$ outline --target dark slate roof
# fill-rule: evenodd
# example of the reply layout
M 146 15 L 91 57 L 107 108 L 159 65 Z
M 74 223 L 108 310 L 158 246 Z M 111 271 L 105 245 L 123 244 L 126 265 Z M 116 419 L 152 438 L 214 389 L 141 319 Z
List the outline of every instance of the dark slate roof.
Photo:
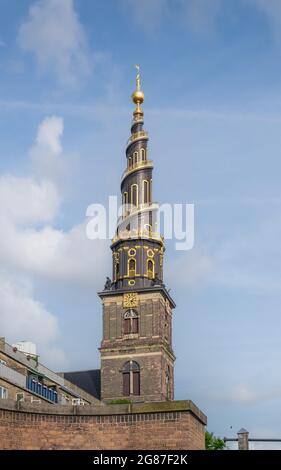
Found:
M 63 374 L 64 378 L 78 387 L 82 389 L 96 398 L 100 399 L 101 384 L 100 375 L 100 369 L 95 370 L 78 371 L 70 372 L 64 372 Z

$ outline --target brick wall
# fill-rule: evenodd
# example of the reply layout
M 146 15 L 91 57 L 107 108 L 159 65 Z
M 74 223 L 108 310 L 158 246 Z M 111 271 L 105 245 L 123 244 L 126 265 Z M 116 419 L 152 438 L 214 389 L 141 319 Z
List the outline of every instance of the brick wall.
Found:
M 80 408 L 64 407 L 58 407 L 55 415 L 54 408 L 47 405 L 35 406 L 24 404 L 16 404 L 0 399 L 0 449 L 91 449 L 96 450 L 119 449 L 204 449 L 204 426 L 206 422 L 206 418 L 191 401 L 180 401 L 168 403 L 161 403 L 130 405 L 122 405 Z M 16 406 L 21 407 L 17 411 Z
M 113 293 L 103 300 L 103 339 L 100 350 L 101 354 L 101 396 L 103 400 L 108 401 L 119 398 L 123 396 L 122 375 L 122 369 L 125 363 L 130 360 L 136 361 L 140 367 L 140 396 L 129 396 L 132 401 L 154 401 L 171 400 L 174 396 L 174 358 L 171 341 L 172 309 L 168 307 L 163 294 L 158 292 L 148 293 L 139 293 L 139 304 L 136 308 L 139 315 L 139 333 L 130 338 L 123 331 L 123 317 L 127 309 L 123 305 L 123 295 Z M 166 383 L 169 375 L 169 387 Z
M 171 370 L 173 370 L 173 363 L 169 361 L 169 357 L 162 351 L 158 351 L 152 352 L 147 349 L 143 349 L 140 355 L 136 352 L 134 356 L 124 357 L 116 356 L 116 358 L 107 359 L 106 355 L 103 356 L 101 369 L 102 373 L 102 387 L 101 391 L 103 400 L 109 401 L 113 398 L 116 399 L 123 398 L 123 383 L 122 368 L 125 362 L 131 358 L 139 364 L 140 368 L 140 396 L 130 396 L 130 400 L 135 401 L 162 401 L 166 400 L 166 375 L 167 365 L 170 365 Z
M 30 398 L 31 396 L 29 393 L 24 391 L 23 389 L 9 383 L 8 383 L 0 378 L 0 385 L 8 390 L 8 398 L 12 400 L 16 400 L 17 398 L 17 393 L 24 393 L 25 398 Z

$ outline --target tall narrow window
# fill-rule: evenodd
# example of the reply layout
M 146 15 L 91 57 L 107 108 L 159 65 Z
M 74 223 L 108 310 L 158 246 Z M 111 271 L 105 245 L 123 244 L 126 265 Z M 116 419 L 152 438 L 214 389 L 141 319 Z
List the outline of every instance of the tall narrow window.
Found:
M 136 370 L 137 371 L 133 371 L 133 395 L 139 396 L 140 394 L 140 372 Z
M 130 394 L 130 372 L 123 372 L 123 396 L 129 396 Z
M 131 309 L 129 310 L 124 313 L 123 330 L 125 335 L 130 334 L 137 334 L 139 331 L 139 319 L 138 314 L 135 310 Z
M 137 184 L 133 184 L 131 187 L 131 204 L 136 207 L 138 207 L 138 186 Z
M 141 161 L 145 161 L 146 159 L 146 151 L 143 147 L 140 152 L 141 154 Z
M 131 155 L 128 159 L 128 168 L 130 169 L 132 165 L 132 159 Z
M 131 277 L 135 277 L 136 273 L 136 260 L 134 258 L 130 258 L 132 259 L 129 259 L 128 264 L 128 276 Z
M 143 203 L 146 204 L 149 202 L 149 184 L 147 180 L 143 180 Z
M 127 216 L 126 215 L 128 210 L 128 194 L 129 193 L 125 192 L 123 194 L 123 215 Z
M 149 279 L 153 279 L 154 277 L 154 262 L 152 260 L 148 260 L 147 263 L 147 274 Z
M 133 157 L 133 164 L 134 166 L 137 165 L 138 159 L 138 152 L 134 152 Z
M 171 398 L 171 377 L 170 368 L 168 365 L 166 372 L 166 394 L 167 400 L 170 400 Z
M 119 261 L 117 261 L 115 265 L 115 280 L 118 280 L 119 278 Z
M 140 395 L 140 368 L 138 363 L 134 361 L 129 361 L 124 364 L 122 371 L 123 379 L 123 395 L 125 396 L 136 395 L 136 396 Z

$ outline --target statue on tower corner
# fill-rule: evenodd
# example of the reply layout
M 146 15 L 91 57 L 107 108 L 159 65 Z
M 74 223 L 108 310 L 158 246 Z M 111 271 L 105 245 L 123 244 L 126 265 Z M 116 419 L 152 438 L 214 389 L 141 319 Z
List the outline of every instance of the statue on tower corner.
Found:
M 108 277 L 107 276 L 104 288 L 104 290 L 111 290 L 112 283 L 110 278 Z
M 161 279 L 159 278 L 157 273 L 156 272 L 154 279 L 152 281 L 152 285 L 155 286 L 159 285 L 163 285 L 163 283 Z

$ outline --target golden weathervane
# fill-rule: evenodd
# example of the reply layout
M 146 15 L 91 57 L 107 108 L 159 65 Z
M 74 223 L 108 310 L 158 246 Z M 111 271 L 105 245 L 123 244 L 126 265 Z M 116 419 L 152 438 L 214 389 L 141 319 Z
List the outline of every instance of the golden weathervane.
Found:
M 140 78 L 140 67 L 137 63 L 135 66 L 135 67 L 137 71 L 136 80 L 136 89 L 133 93 L 132 95 L 132 99 L 133 101 L 136 105 L 135 113 L 142 113 L 140 106 L 144 101 L 144 94 L 142 90 L 141 91 Z

